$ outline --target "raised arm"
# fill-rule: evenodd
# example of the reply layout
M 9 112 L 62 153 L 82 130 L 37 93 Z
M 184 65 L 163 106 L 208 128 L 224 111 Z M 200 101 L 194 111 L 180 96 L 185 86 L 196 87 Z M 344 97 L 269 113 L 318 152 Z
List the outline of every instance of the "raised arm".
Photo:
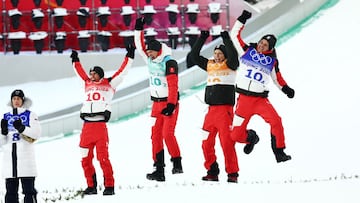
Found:
M 197 39 L 193 46 L 191 50 L 188 54 L 188 58 L 190 59 L 191 63 L 197 65 L 202 69 L 207 70 L 207 67 L 208 59 L 202 56 L 200 56 L 200 51 L 205 42 L 209 35 L 209 31 L 208 31 L 202 30 L 204 31 L 201 31 L 200 37 Z
M 136 21 L 134 35 L 134 42 L 137 49 L 141 57 L 147 62 L 147 58 L 145 42 L 143 27 L 145 22 L 144 19 L 145 18 L 140 18 L 136 19 Z
M 122 77 L 119 75 L 131 66 L 133 62 L 134 58 L 135 47 L 131 44 L 126 47 L 127 52 L 126 56 L 119 69 L 112 75 L 110 83 L 113 88 L 116 88 L 122 81 Z
M 242 14 L 238 17 L 233 26 L 230 33 L 230 37 L 237 51 L 239 56 L 243 55 L 248 46 L 243 40 L 241 36 L 241 33 L 247 20 L 252 17 L 251 16 L 252 14 L 246 10 L 244 10 Z
M 223 44 L 224 43 L 227 55 L 227 62 L 226 60 L 227 65 L 230 69 L 235 70 L 237 69 L 239 65 L 239 61 L 237 52 L 231 40 L 228 32 L 227 31 L 223 31 L 222 33 L 221 31 L 221 36 L 223 40 Z
M 77 51 L 73 50 L 72 51 L 70 58 L 72 59 L 72 65 L 75 71 L 75 72 L 78 76 L 79 77 L 83 80 L 84 80 L 84 81 L 89 79 L 89 76 L 88 75 L 83 68 L 80 62 Z

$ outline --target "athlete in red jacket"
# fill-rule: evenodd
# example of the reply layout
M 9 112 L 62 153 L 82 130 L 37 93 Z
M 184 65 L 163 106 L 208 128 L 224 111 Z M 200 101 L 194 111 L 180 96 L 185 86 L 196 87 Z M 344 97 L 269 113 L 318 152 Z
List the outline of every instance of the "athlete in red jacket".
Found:
M 207 170 L 207 175 L 201 179 L 205 181 L 218 181 L 219 170 L 215 150 L 215 142 L 217 134 L 219 134 L 219 138 L 223 152 L 225 161 L 225 170 L 228 175 L 228 182 L 236 183 L 239 170 L 237 156 L 235 148 L 235 143 L 231 138 L 231 127 L 233 119 L 233 107 L 235 103 L 235 86 L 236 70 L 239 65 L 238 56 L 234 46 L 230 39 L 229 35 L 227 31 L 221 32 L 221 36 L 224 43 L 214 48 L 214 59 L 208 59 L 200 55 L 200 51 L 209 35 L 209 31 L 201 31 L 201 34 L 190 51 L 187 57 L 193 62 L 189 64 L 196 64 L 202 69 L 206 71 L 208 75 L 207 80 L 207 84 L 205 90 L 205 102 L 209 105 L 207 114 L 206 114 L 203 126 L 204 140 L 203 138 L 202 145 L 203 153 L 205 160 L 204 165 Z
M 96 66 L 90 69 L 89 76 L 88 75 L 83 68 L 80 62 L 76 51 L 72 51 L 71 57 L 74 69 L 77 74 L 85 83 L 85 96 L 83 105 L 80 111 L 80 116 L 84 121 L 83 127 L 80 137 L 80 146 L 82 154 L 82 165 L 87 183 L 88 186 L 83 193 L 87 195 L 93 194 L 97 194 L 97 186 L 96 173 L 92 161 L 94 157 L 94 148 L 96 147 L 97 158 L 103 171 L 105 191 L 103 191 L 103 195 L 114 195 L 114 182 L 113 171 L 108 152 L 108 133 L 106 123 L 109 121 L 111 113 L 111 101 L 114 95 L 117 86 L 121 83 L 123 79 L 120 75 L 126 68 L 130 67 L 133 61 L 135 47 L 130 45 L 127 49 L 127 54 L 120 68 L 114 73 L 112 77 L 104 78 L 104 72 L 102 68 L 98 66 Z
M 178 75 L 178 66 L 176 61 L 171 56 L 171 49 L 166 45 L 154 39 L 150 40 L 145 45 L 144 33 L 143 29 L 144 23 L 144 19 L 139 17 L 136 21 L 134 36 L 134 41 L 139 53 L 147 63 L 150 76 L 149 80 L 150 86 L 150 95 L 153 102 L 151 116 L 154 122 L 152 129 L 151 140 L 152 138 L 152 155 L 154 162 L 155 171 L 146 175 L 148 180 L 165 181 L 164 168 L 165 164 L 164 159 L 164 141 L 167 147 L 173 163 L 172 173 L 174 174 L 183 173 L 180 150 L 175 135 L 175 129 L 179 110 Z
M 266 122 L 270 124 L 271 130 L 271 145 L 277 162 L 283 162 L 291 159 L 291 156 L 285 154 L 285 141 L 283 125 L 280 117 L 268 99 L 268 95 L 269 91 L 267 85 L 271 78 L 275 85 L 285 93 L 290 98 L 294 97 L 295 91 L 287 85 L 280 72 L 278 65 L 278 61 L 275 49 L 276 39 L 274 35 L 269 34 L 262 37 L 258 43 L 254 43 L 246 44 L 241 37 L 241 32 L 246 22 L 251 16 L 250 12 L 244 10 L 241 16 L 239 16 L 231 31 L 231 37 L 238 52 L 240 65 L 237 71 L 236 86 L 236 90 L 239 94 L 237 101 L 236 109 L 233 124 L 232 136 L 233 140 L 243 143 L 247 143 L 243 150 L 247 154 L 251 153 L 255 144 L 259 142 L 259 138 L 255 131 L 251 129 L 247 129 L 247 125 L 253 115 L 260 115 Z

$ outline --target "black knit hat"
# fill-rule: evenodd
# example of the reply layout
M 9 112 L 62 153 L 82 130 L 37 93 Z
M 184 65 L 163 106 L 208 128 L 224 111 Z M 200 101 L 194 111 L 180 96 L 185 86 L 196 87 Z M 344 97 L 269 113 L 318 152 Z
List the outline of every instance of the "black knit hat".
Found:
M 158 41 L 154 39 L 151 39 L 151 40 L 147 42 L 146 46 L 146 50 L 150 50 L 159 51 L 161 50 L 161 43 Z
M 101 67 L 97 66 L 94 66 L 94 67 L 90 69 L 90 72 L 94 71 L 95 72 L 101 77 L 99 78 L 103 78 L 104 76 L 104 71 Z
M 11 101 L 13 97 L 16 96 L 20 97 L 22 100 L 23 102 L 25 100 L 25 96 L 23 91 L 20 89 L 18 89 L 14 90 L 11 94 Z
M 275 47 L 277 40 L 275 36 L 271 34 L 266 34 L 268 35 L 264 35 L 261 39 L 261 40 L 264 39 L 268 41 L 269 45 L 269 50 L 273 49 Z
M 224 53 L 225 58 L 227 58 L 227 55 L 225 45 L 221 44 L 217 46 L 214 48 L 214 51 L 218 49 L 218 50 L 222 51 L 223 55 Z

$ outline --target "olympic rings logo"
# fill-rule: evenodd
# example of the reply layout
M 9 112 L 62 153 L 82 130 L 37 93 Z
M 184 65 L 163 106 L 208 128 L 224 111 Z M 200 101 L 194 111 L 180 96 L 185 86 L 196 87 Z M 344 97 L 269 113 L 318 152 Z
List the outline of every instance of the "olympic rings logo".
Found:
M 258 53 L 255 49 L 251 49 L 249 53 L 249 54 L 251 57 L 253 61 L 258 62 L 262 65 L 268 65 L 272 63 L 273 59 L 269 56 L 263 55 L 265 54 Z
M 19 119 L 23 122 L 21 123 L 26 123 L 27 121 L 28 120 L 26 115 L 16 115 L 12 116 L 8 116 L 7 119 L 10 125 L 12 125 L 15 120 L 19 120 Z

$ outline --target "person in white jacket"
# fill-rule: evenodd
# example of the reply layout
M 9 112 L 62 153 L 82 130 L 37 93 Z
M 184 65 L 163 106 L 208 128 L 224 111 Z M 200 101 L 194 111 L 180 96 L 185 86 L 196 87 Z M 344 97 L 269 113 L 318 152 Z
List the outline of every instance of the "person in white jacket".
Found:
M 37 191 L 35 188 L 35 177 L 37 176 L 37 172 L 35 155 L 34 142 L 41 136 L 41 127 L 37 115 L 29 109 L 32 104 L 31 99 L 27 98 L 22 90 L 17 89 L 12 92 L 9 104 L 12 110 L 4 114 L 1 120 L 1 135 L 0 143 L 3 149 L 3 161 L 2 166 L 3 176 L 5 179 L 6 188 L 5 203 L 19 203 L 19 197 L 18 193 L 19 183 L 21 181 L 22 188 L 24 196 L 24 203 L 37 203 Z

